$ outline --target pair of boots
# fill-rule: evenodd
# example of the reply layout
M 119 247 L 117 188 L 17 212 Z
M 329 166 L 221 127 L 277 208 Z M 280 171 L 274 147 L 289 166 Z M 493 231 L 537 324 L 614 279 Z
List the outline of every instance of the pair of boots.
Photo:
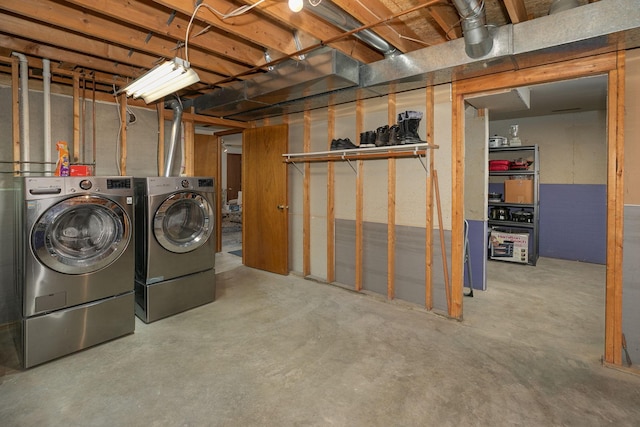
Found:
M 418 135 L 419 125 L 424 113 L 417 111 L 406 111 L 398 114 L 398 123 L 391 126 L 386 125 L 377 128 L 376 131 L 367 131 L 360 133 L 360 141 L 359 148 L 419 143 L 423 142 Z
M 423 116 L 423 112 L 413 111 L 407 111 L 398 114 L 398 125 L 400 137 L 400 144 L 408 144 L 425 142 L 419 138 L 418 131 L 420 122 Z
M 377 136 L 377 132 L 373 131 L 367 131 L 360 133 L 360 140 L 359 147 L 362 148 L 375 147 L 376 145 Z
M 342 139 L 333 139 L 331 142 L 330 150 L 334 150 L 355 149 L 359 147 L 354 144 L 353 144 L 349 138 L 346 138 Z
M 368 147 L 376 147 L 399 144 L 399 138 L 397 138 L 398 133 L 397 129 L 398 129 L 397 125 L 390 126 L 386 125 L 377 128 L 376 131 L 365 131 L 360 134 L 360 142 L 359 147 L 363 148 Z

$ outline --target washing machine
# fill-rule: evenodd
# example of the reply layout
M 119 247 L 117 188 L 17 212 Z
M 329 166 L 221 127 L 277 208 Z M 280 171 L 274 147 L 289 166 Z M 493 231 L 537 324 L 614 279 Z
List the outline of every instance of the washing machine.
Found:
M 210 177 L 147 177 L 134 179 L 136 231 L 136 315 L 146 324 L 192 308 L 212 302 L 215 298 L 215 253 L 216 249 L 215 228 L 215 194 L 214 179 Z
M 132 177 L 33 177 L 21 178 L 19 195 L 22 205 L 17 222 L 23 232 L 18 247 L 18 271 L 22 311 L 21 332 L 21 356 L 25 369 L 135 331 L 134 284 L 133 182 Z

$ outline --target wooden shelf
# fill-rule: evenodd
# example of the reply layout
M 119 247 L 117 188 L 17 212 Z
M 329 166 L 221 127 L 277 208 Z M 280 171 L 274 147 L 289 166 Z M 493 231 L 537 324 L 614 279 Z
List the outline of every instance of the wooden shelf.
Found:
M 410 144 L 376 147 L 352 149 L 333 150 L 320 152 L 298 153 L 291 153 L 283 154 L 284 161 L 288 163 L 305 162 L 320 162 L 376 159 L 418 157 L 426 156 L 428 150 L 440 148 L 439 146 L 425 142 L 425 143 Z

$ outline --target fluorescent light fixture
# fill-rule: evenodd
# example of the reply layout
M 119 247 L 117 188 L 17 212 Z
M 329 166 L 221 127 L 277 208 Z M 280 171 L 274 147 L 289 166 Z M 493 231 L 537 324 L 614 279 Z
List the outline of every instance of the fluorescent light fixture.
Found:
M 300 12 L 303 8 L 303 0 L 289 0 L 288 3 L 290 10 L 295 13 Z
M 171 93 L 175 92 L 200 80 L 198 75 L 190 66 L 189 62 L 177 57 L 158 65 L 128 85 L 122 90 L 129 96 L 136 98 L 143 98 L 146 103 L 150 103 Z

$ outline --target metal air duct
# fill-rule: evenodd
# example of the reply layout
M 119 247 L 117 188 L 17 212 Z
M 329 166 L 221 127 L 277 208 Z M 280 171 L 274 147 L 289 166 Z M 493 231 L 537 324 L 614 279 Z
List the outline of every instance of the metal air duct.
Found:
M 265 85 L 245 83 L 248 90 L 238 91 L 222 89 L 195 99 L 194 104 L 198 113 L 207 114 L 246 121 L 292 113 L 406 91 L 499 72 L 524 68 L 614 51 L 640 47 L 640 8 L 636 8 L 638 0 L 603 0 L 573 9 L 513 25 L 506 25 L 496 28 L 491 34 L 493 46 L 488 54 L 479 60 L 469 57 L 464 51 L 465 42 L 462 38 L 360 66 L 358 76 L 357 69 L 347 72 L 341 61 L 329 61 L 322 67 L 308 69 L 301 64 L 312 65 L 306 61 L 282 63 L 291 72 L 279 74 L 266 73 L 262 78 L 269 81 Z M 323 75 L 331 80 L 340 79 L 342 85 L 329 85 L 318 77 Z M 337 60 L 343 54 L 323 52 L 323 55 L 335 55 Z
M 166 104 L 173 110 L 173 119 L 171 129 L 170 146 L 168 150 L 168 155 L 165 166 L 164 177 L 170 177 L 173 166 L 176 148 L 180 134 L 180 131 L 183 108 L 181 104 L 178 100 L 172 100 Z
M 579 6 L 578 0 L 555 0 L 551 3 L 548 14 L 551 15 L 557 13 L 574 8 Z
M 345 31 L 350 31 L 362 27 L 363 24 L 348 14 L 331 2 L 327 0 L 323 0 L 316 5 L 311 4 L 312 7 L 307 7 L 306 10 L 325 20 L 339 28 Z M 387 57 L 392 56 L 398 53 L 396 48 L 391 45 L 370 29 L 365 29 L 354 34 L 355 37 L 382 53 Z
M 487 55 L 491 50 L 493 46 L 493 40 L 487 28 L 483 1 L 475 0 L 453 0 L 455 6 L 462 19 L 461 23 L 465 42 L 465 50 L 468 56 L 472 58 L 478 58 Z
M 335 50 L 324 48 L 306 55 L 305 59 L 300 61 L 288 60 L 276 65 L 272 71 L 257 76 L 253 79 L 236 83 L 199 97 L 194 100 L 194 106 L 197 114 L 208 114 L 223 117 L 227 117 L 234 114 L 271 106 L 350 87 L 356 87 L 359 83 L 359 70 L 360 64 L 355 60 Z

